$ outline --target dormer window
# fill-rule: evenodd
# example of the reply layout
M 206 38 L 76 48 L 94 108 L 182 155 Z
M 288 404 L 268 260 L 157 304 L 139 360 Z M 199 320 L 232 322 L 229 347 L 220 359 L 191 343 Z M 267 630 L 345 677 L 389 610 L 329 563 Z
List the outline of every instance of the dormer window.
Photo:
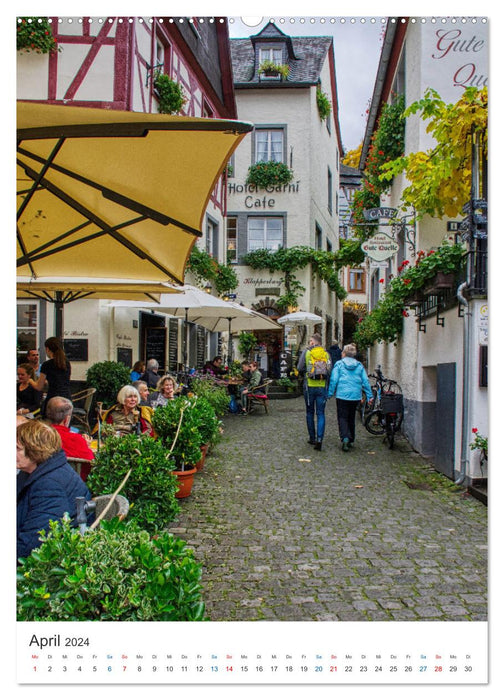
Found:
M 270 61 L 275 64 L 279 65 L 283 63 L 283 53 L 282 48 L 268 47 L 259 48 L 259 65 L 265 61 Z

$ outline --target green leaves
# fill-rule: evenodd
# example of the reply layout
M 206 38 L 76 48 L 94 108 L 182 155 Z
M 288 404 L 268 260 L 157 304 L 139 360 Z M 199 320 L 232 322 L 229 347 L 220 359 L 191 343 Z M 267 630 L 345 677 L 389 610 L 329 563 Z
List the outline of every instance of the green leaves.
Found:
M 175 493 L 178 488 L 177 480 L 173 473 L 175 467 L 174 460 L 167 458 L 167 451 L 160 441 L 148 436 L 127 435 L 120 437 L 109 437 L 97 453 L 94 464 L 87 481 L 88 486 L 94 495 L 114 492 L 131 467 L 132 472 L 122 491 L 132 506 L 128 515 L 128 520 L 134 520 L 140 527 L 155 531 L 165 528 L 173 521 L 180 509 Z
M 62 621 L 93 620 L 196 621 L 205 620 L 205 608 L 201 593 L 201 566 L 195 561 L 193 553 L 183 541 L 166 532 L 160 532 L 154 540 L 134 522 L 104 521 L 99 528 L 82 536 L 67 521 L 51 523 L 50 530 L 39 549 L 34 551 L 17 570 L 17 620 Z M 57 566 L 48 566 L 46 562 L 53 562 Z M 41 556 L 35 557 L 37 551 Z
M 180 84 L 175 81 L 168 75 L 158 71 L 155 75 L 153 83 L 154 90 L 159 104 L 158 108 L 160 113 L 169 114 L 176 114 L 181 110 L 187 100 Z
M 232 265 L 223 265 L 217 262 L 210 254 L 194 245 L 189 257 L 187 265 L 187 270 L 191 271 L 195 276 L 199 284 L 203 279 L 213 283 L 219 295 L 223 294 L 234 289 L 238 286 L 238 278 L 235 270 Z
M 96 401 L 101 402 L 106 406 L 109 407 L 116 403 L 117 398 L 117 394 L 122 387 L 130 383 L 130 369 L 121 363 L 112 361 L 104 361 L 92 365 L 86 372 L 86 379 L 88 386 L 96 388 Z
M 33 51 L 37 53 L 44 54 L 58 50 L 57 45 L 52 33 L 52 26 L 49 22 L 47 17 L 17 17 L 17 50 Z
M 436 217 L 461 215 L 464 204 L 470 199 L 472 133 L 477 132 L 481 133 L 484 156 L 487 150 L 488 96 L 487 89 L 467 88 L 456 105 L 444 103 L 437 92 L 432 89 L 426 90 L 424 97 L 411 105 L 405 112 L 407 117 L 419 113 L 422 120 L 427 121 L 426 132 L 431 134 L 436 143 L 430 150 L 415 152 L 396 159 L 383 167 L 380 180 L 385 183 L 403 171 L 410 184 L 402 192 L 403 205 L 415 207 L 419 218 L 425 215 Z
M 293 178 L 293 173 L 285 163 L 276 161 L 260 161 L 249 166 L 246 182 L 249 185 L 254 185 L 259 188 L 288 184 Z

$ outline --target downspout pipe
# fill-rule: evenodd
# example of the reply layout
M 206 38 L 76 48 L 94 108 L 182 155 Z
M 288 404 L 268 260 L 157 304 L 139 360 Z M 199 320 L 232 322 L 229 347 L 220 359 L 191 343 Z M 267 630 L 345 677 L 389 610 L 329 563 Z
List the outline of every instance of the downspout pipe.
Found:
M 470 356 L 470 317 L 469 304 L 462 292 L 469 286 L 466 280 L 459 285 L 457 292 L 457 298 L 464 308 L 464 325 L 463 348 L 463 386 L 462 409 L 461 451 L 460 460 L 460 472 L 458 478 L 453 482 L 457 485 L 464 484 L 467 475 L 468 455 L 468 443 L 469 427 L 468 422 L 469 414 Z

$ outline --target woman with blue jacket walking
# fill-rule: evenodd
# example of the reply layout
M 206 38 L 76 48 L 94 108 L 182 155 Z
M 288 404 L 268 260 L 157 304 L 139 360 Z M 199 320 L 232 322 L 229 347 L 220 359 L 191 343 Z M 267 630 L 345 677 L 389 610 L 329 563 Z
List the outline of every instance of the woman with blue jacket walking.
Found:
M 343 347 L 342 359 L 336 363 L 331 373 L 327 397 L 328 399 L 336 395 L 338 421 L 339 433 L 343 451 L 348 451 L 355 441 L 355 416 L 357 407 L 361 401 L 363 389 L 370 404 L 374 400 L 367 374 L 363 365 L 355 359 L 357 352 L 355 344 L 350 344 Z

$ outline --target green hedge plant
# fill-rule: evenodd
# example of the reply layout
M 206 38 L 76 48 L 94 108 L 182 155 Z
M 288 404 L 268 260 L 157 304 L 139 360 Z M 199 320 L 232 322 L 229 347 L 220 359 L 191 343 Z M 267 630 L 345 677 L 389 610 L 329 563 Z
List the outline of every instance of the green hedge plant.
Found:
M 51 522 L 48 533 L 42 536 L 42 544 L 23 560 L 17 571 L 17 620 L 23 621 L 205 621 L 205 608 L 201 592 L 201 565 L 195 561 L 193 553 L 183 541 L 166 532 L 161 532 L 153 538 L 133 521 L 120 521 L 116 518 L 109 521 L 103 521 L 97 529 L 88 531 L 83 535 L 76 529 L 71 527 L 68 518 L 62 522 Z
M 131 383 L 130 376 L 130 369 L 120 362 L 110 361 L 103 361 L 92 365 L 86 372 L 86 381 L 88 386 L 96 388 L 95 400 L 102 403 L 107 407 L 114 405 L 117 400 L 117 394 L 122 387 Z
M 153 414 L 152 421 L 153 428 L 166 450 L 170 451 L 176 470 L 185 470 L 193 468 L 202 456 L 201 447 L 204 443 L 200 429 L 200 418 L 197 412 L 193 410 L 195 402 L 190 397 L 180 396 L 170 401 L 164 406 L 157 407 Z
M 168 527 L 180 510 L 178 500 L 175 495 L 178 489 L 177 479 L 173 473 L 175 466 L 174 460 L 167 457 L 167 451 L 160 441 L 148 436 L 125 435 L 120 437 L 109 437 L 98 451 L 95 458 L 94 465 L 87 480 L 87 484 L 93 495 L 113 493 L 131 468 L 131 473 L 121 493 L 130 501 L 129 519 L 135 520 L 140 527 L 153 532 Z
M 197 397 L 204 398 L 213 408 L 217 417 L 221 417 L 228 412 L 230 397 L 227 388 L 216 386 L 212 377 L 208 378 L 202 377 L 196 377 L 191 382 L 191 390 Z M 241 371 L 241 363 L 240 368 Z

